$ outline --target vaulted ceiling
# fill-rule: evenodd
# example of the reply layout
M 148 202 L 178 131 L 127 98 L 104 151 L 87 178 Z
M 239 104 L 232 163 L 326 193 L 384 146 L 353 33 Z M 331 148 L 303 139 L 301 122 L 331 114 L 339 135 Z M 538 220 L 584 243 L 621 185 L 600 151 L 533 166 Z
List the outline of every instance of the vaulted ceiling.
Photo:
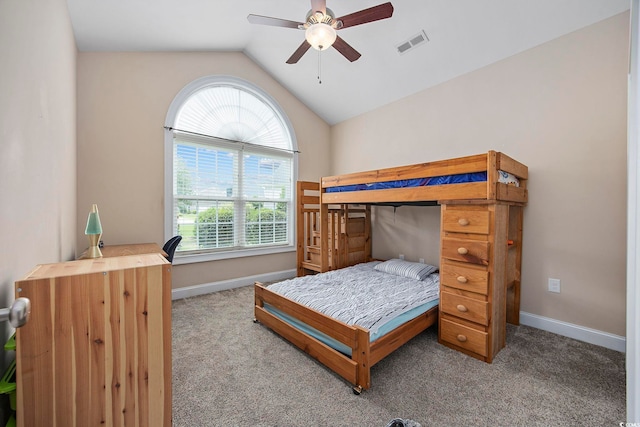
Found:
M 395 10 L 391 18 L 339 30 L 337 34 L 362 55 L 356 62 L 350 62 L 332 48 L 320 53 L 311 49 L 294 65 L 284 63 L 304 40 L 304 30 L 250 24 L 247 19 L 249 13 L 303 22 L 311 7 L 310 0 L 108 0 L 67 0 L 77 45 L 80 51 L 242 51 L 330 124 L 335 124 L 531 48 L 629 9 L 630 0 L 391 0 Z M 327 6 L 339 17 L 382 3 L 386 0 L 365 0 L 351 1 L 327 0 Z M 429 40 L 399 54 L 398 47 L 421 33 Z

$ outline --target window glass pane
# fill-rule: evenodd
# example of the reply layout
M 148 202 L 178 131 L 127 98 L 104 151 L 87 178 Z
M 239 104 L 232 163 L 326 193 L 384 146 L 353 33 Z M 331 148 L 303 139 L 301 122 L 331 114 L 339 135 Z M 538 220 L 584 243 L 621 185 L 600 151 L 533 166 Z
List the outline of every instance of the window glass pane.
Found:
M 200 201 L 199 206 L 199 211 L 196 220 L 197 226 L 195 232 L 197 236 L 198 245 L 198 249 L 210 249 L 230 247 L 235 246 L 234 231 L 234 204 L 230 202 L 215 202 L 209 203 Z
M 271 155 L 255 154 L 245 153 L 243 157 L 244 167 L 244 176 L 243 195 L 246 200 L 255 199 L 286 200 L 291 198 L 290 188 L 292 187 L 292 162 L 290 158 L 279 157 Z
M 246 203 L 245 212 L 246 212 L 245 229 L 246 245 L 283 244 L 288 242 L 287 221 L 288 203 L 268 202 L 256 203 L 258 202 Z
M 231 197 L 237 193 L 237 167 L 238 153 L 229 150 L 219 149 L 204 145 L 200 146 L 176 140 L 174 159 L 175 191 L 175 196 L 197 196 L 220 197 Z
M 233 202 L 206 201 L 194 199 L 182 199 L 181 201 L 189 204 L 193 209 L 188 213 L 179 213 L 177 216 L 177 224 L 176 233 L 184 237 L 179 248 L 184 251 L 191 251 L 205 249 L 209 249 L 226 248 L 235 246 L 234 229 L 234 206 Z

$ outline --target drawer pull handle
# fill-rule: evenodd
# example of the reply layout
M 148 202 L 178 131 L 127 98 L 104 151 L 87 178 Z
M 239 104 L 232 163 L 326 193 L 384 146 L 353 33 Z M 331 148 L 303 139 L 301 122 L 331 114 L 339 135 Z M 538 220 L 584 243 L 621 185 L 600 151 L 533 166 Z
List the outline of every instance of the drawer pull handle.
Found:
M 461 304 L 458 304 L 460 305 L 456 305 L 458 306 L 456 307 L 458 311 L 462 312 L 466 312 L 468 311 L 467 307 Z
M 463 247 L 459 247 L 457 250 L 458 254 L 462 255 L 466 255 L 468 253 L 468 249 Z
M 459 283 L 463 283 L 463 284 L 468 282 L 468 279 L 464 276 L 459 276 L 458 275 L 457 280 Z
M 467 337 L 465 335 L 461 334 L 458 334 L 460 335 L 456 335 L 458 336 L 456 337 L 458 341 L 462 342 L 466 342 L 467 341 Z
M 458 218 L 458 224 L 461 226 L 466 226 L 470 223 L 468 219 L 464 218 L 460 218 L 459 220 Z

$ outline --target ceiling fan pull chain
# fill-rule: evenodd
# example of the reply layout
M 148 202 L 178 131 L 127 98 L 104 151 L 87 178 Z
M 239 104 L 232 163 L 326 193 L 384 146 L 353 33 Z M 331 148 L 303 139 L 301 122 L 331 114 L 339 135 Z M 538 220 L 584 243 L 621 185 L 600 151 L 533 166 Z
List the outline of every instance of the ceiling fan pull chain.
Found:
M 322 83 L 321 78 L 321 52 L 322 51 L 318 50 L 318 81 L 320 85 Z

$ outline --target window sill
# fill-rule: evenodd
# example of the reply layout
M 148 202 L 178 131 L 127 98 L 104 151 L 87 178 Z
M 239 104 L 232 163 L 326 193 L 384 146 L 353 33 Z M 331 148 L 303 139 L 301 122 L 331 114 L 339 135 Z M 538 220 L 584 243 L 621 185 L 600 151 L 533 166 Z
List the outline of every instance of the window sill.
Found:
M 248 249 L 224 252 L 206 253 L 183 255 L 176 253 L 173 259 L 173 265 L 180 265 L 228 259 L 248 257 L 273 254 L 291 252 L 295 252 L 296 249 L 294 245 L 290 245 L 274 248 L 270 248 Z

